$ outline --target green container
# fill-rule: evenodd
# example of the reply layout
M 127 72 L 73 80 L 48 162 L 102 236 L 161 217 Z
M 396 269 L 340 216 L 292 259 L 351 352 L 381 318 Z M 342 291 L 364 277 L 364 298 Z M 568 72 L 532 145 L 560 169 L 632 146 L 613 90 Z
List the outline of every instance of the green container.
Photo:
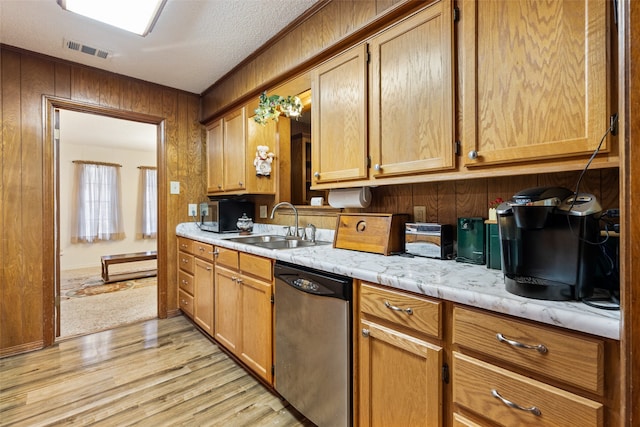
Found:
M 456 261 L 484 265 L 485 263 L 485 230 L 483 218 L 458 218 L 457 231 L 457 236 L 458 240 Z
M 501 248 L 498 227 L 497 223 L 486 223 L 486 251 L 487 267 L 493 269 L 502 269 L 501 257 Z

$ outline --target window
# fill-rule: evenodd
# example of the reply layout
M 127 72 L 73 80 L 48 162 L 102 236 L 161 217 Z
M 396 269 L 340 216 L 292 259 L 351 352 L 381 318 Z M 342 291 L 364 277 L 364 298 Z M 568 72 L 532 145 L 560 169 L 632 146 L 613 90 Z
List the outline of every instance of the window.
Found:
M 140 166 L 140 182 L 139 197 L 138 216 L 136 238 L 141 239 L 151 239 L 156 238 L 157 234 L 157 170 L 153 167 L 148 167 Z
M 72 211 L 73 216 L 72 220 L 71 243 L 91 243 L 104 240 L 121 240 L 125 238 L 122 216 L 120 181 L 120 165 L 79 161 L 74 161 L 75 167 L 75 185 L 73 198 L 75 205 Z

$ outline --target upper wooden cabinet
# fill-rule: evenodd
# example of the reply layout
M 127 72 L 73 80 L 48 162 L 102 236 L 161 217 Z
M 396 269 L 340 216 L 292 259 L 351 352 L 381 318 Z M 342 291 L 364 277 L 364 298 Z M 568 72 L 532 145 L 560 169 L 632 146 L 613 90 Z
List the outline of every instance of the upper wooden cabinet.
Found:
M 444 0 L 435 3 L 424 10 L 392 27 L 370 41 L 369 48 L 371 59 L 371 106 L 369 147 L 371 158 L 370 177 L 376 179 L 392 176 L 451 169 L 455 166 L 454 102 L 453 39 L 452 1 Z
M 367 44 L 361 44 L 322 64 L 312 71 L 312 91 L 313 97 L 312 120 L 312 184 L 367 178 Z
M 453 50 L 453 27 L 452 4 L 451 0 L 441 0 L 391 27 L 375 37 L 319 66 L 312 74 L 313 107 L 312 112 L 312 157 L 313 185 L 359 180 L 376 180 L 389 177 L 453 169 L 455 165 Z
M 590 0 L 538 2 L 491 0 L 461 0 L 462 39 L 461 44 L 462 116 L 462 139 L 464 163 L 466 167 L 509 163 L 521 161 L 569 157 L 593 152 L 610 124 L 608 111 L 610 72 L 608 55 L 607 2 Z M 601 149 L 608 150 L 606 139 Z
M 246 126 L 246 111 L 244 107 L 231 113 L 217 121 L 207 128 L 207 156 L 208 176 L 207 189 L 208 193 L 217 193 L 242 191 L 246 189 L 245 178 Z
M 290 120 L 283 117 L 278 122 L 270 121 L 264 125 L 256 123 L 254 119 L 246 113 L 247 107 L 243 107 L 214 122 L 207 127 L 207 149 L 208 183 L 207 188 L 209 194 L 276 194 L 276 184 L 277 164 L 280 160 L 279 155 L 283 144 L 285 150 L 289 150 L 290 128 Z M 257 147 L 262 145 L 268 146 L 270 151 L 277 153 L 272 167 L 271 176 L 257 175 L 254 165 L 254 161 Z

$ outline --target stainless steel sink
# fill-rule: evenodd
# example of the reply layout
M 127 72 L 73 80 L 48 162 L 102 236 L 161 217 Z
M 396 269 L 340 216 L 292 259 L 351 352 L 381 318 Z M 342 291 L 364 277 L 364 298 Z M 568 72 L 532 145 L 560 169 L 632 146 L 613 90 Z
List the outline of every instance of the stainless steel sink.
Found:
M 317 241 L 315 242 L 300 240 L 290 239 L 292 240 L 279 240 L 266 242 L 262 242 L 254 243 L 255 246 L 258 246 L 271 249 L 289 249 L 306 247 L 310 247 L 320 245 L 327 244 L 330 242 L 321 242 Z
M 265 243 L 279 241 L 285 241 L 285 236 L 277 235 L 253 235 L 251 236 L 243 236 L 226 239 L 227 240 L 240 243 L 248 244 Z
M 250 236 L 242 236 L 225 239 L 231 241 L 271 249 L 289 249 L 307 247 L 311 247 L 319 245 L 329 244 L 331 242 L 324 242 L 320 241 L 312 242 L 310 241 L 287 238 L 285 236 L 277 235 L 254 235 Z

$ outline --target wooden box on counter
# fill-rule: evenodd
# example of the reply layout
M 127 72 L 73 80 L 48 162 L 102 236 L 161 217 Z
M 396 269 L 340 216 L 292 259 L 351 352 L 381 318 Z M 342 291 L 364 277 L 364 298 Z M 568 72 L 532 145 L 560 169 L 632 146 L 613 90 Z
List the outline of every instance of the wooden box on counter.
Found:
M 409 214 L 381 214 L 377 213 L 363 214 L 349 214 L 343 213 L 338 215 L 336 230 L 333 244 L 333 248 L 346 249 L 388 255 L 405 252 L 405 225 L 409 218 Z

